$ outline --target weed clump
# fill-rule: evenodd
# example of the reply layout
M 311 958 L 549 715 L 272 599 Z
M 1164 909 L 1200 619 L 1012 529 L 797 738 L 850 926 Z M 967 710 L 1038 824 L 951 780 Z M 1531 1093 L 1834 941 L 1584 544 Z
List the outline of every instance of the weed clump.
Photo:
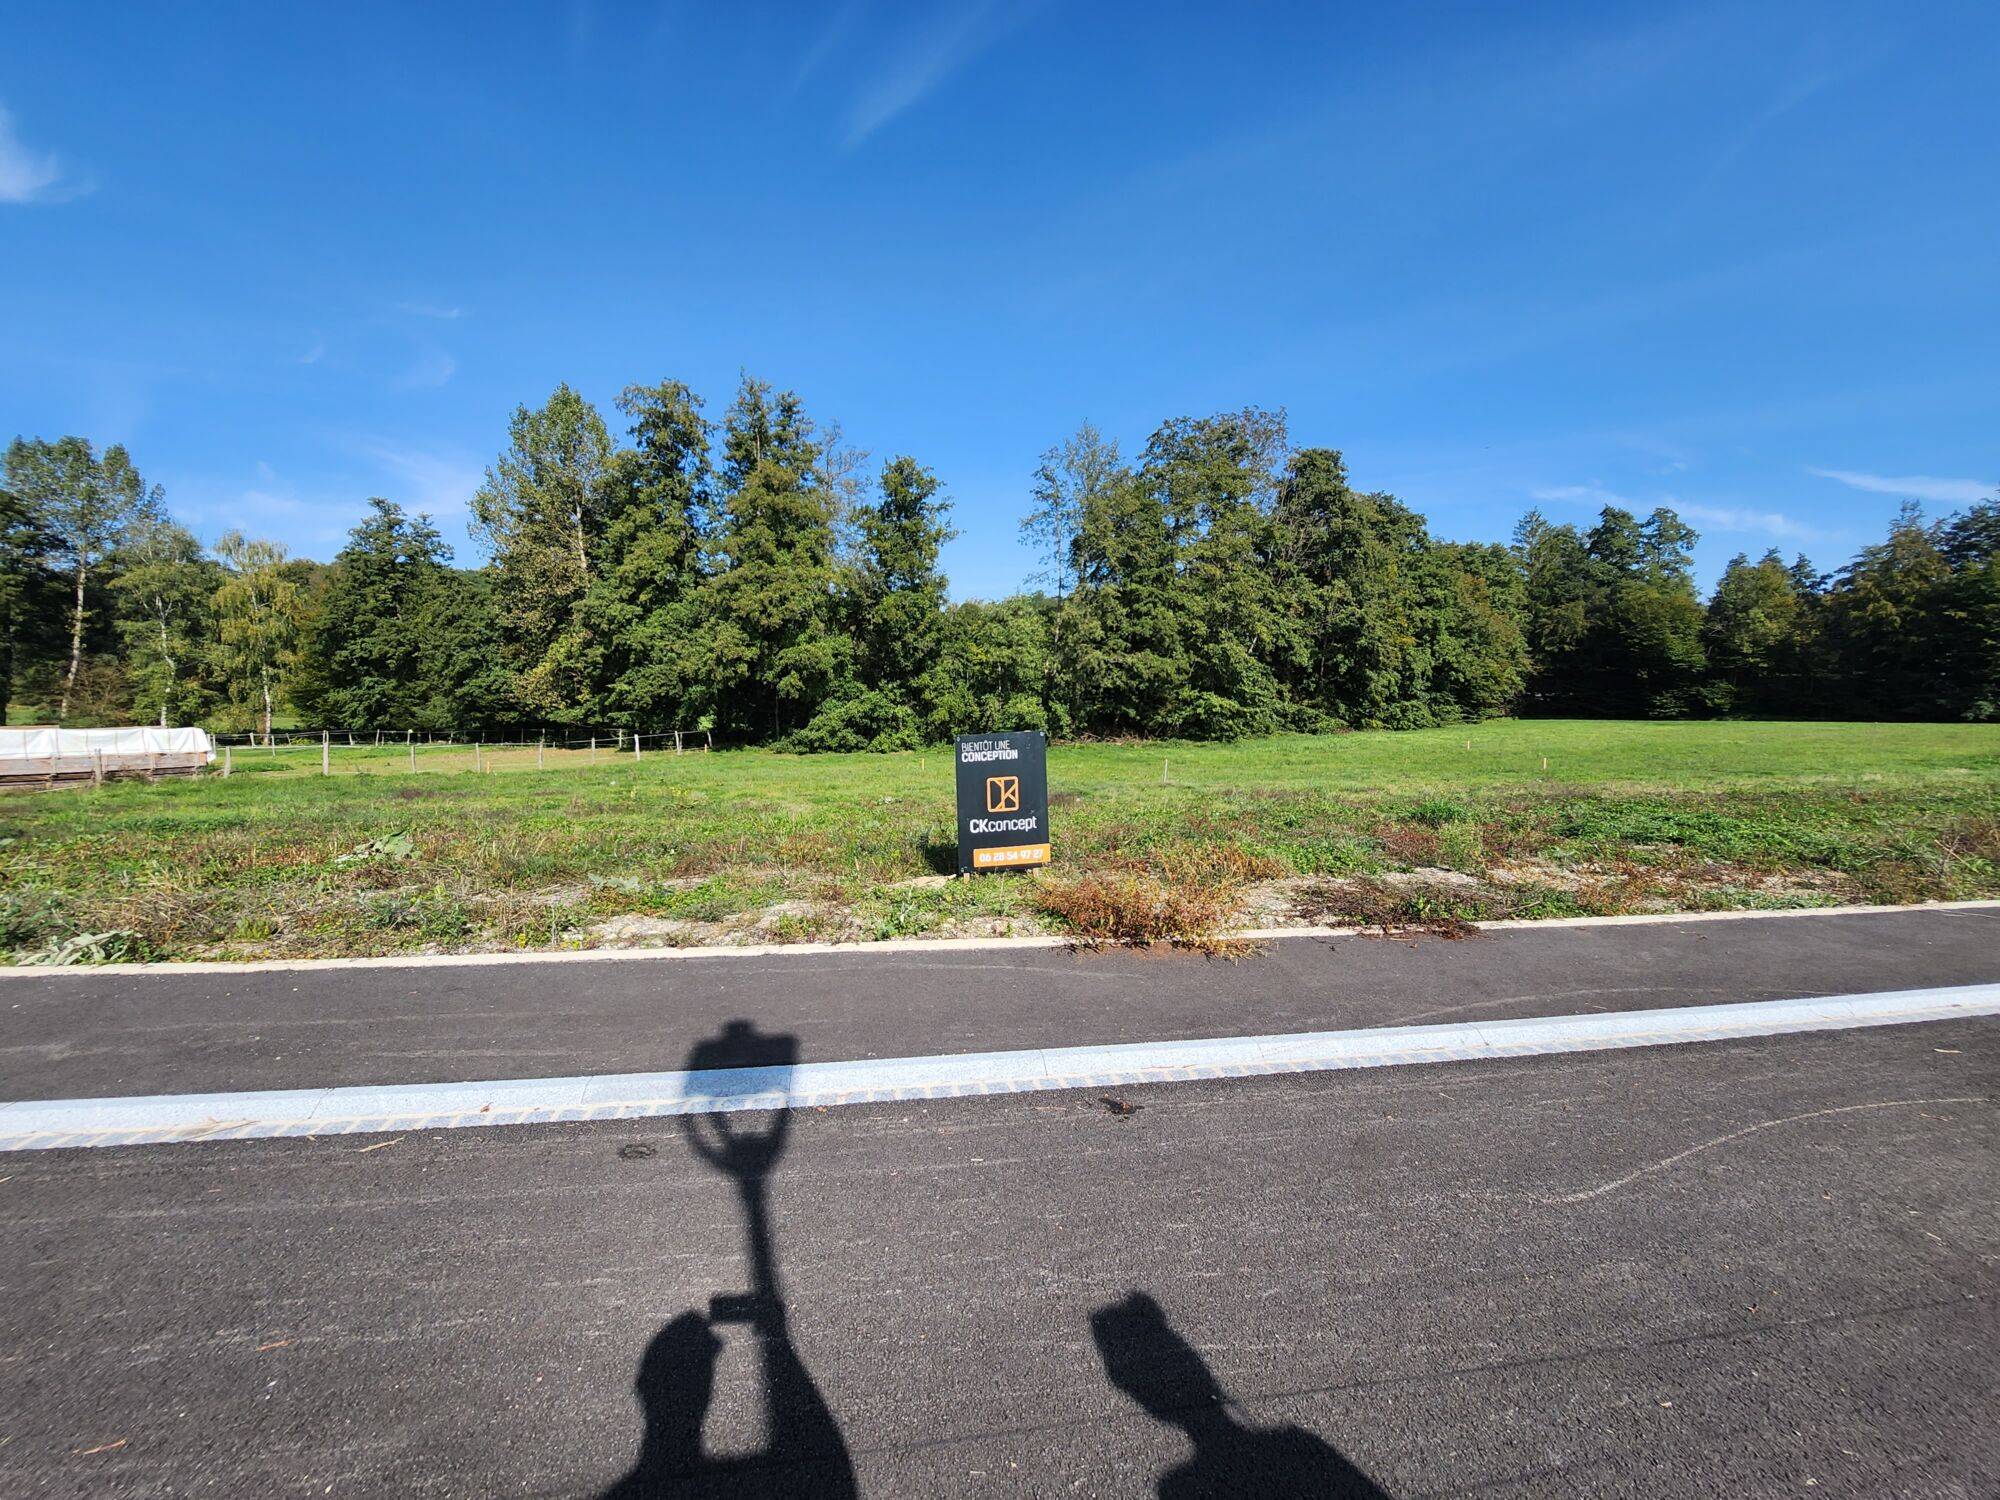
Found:
M 1376 878 L 1362 878 L 1349 881 L 1309 883 L 1293 895 L 1293 914 L 1307 923 L 1349 925 L 1390 935 L 1418 932 L 1454 939 L 1477 935 L 1476 922 L 1505 914 L 1492 900 L 1473 895 L 1391 886 Z
M 1442 828 L 1448 825 L 1469 820 L 1473 816 L 1468 809 L 1456 801 L 1445 798 L 1430 798 L 1417 803 L 1410 808 L 1406 816 L 1409 821 L 1434 829 Z

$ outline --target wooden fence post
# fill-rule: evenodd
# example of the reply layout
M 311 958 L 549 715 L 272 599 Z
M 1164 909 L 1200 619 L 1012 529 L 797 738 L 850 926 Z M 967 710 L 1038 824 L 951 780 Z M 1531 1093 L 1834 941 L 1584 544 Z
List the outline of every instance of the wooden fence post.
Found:
M 101 749 L 92 749 L 93 771 L 93 783 L 99 786 L 103 784 L 104 776 L 103 753 Z
M 590 741 L 589 752 L 590 764 L 595 765 L 597 756 L 597 741 L 595 736 L 591 736 Z
M 232 746 L 225 745 L 223 777 L 228 778 L 232 773 Z
M 538 742 L 538 749 L 537 762 L 538 770 L 545 768 L 546 731 L 543 731 Z
M 642 760 L 641 737 L 635 730 L 633 737 L 635 761 Z
M 330 732 L 322 731 L 322 776 L 330 776 Z

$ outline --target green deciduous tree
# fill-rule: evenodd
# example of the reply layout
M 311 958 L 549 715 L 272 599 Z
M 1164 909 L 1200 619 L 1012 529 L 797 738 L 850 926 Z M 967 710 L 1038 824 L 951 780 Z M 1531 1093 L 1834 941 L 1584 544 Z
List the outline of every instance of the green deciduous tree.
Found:
M 1293 457 L 1278 497 L 1279 577 L 1291 604 L 1294 627 L 1284 659 L 1290 690 L 1306 724 L 1330 721 L 1358 726 L 1394 722 L 1415 674 L 1411 657 L 1418 640 L 1411 615 L 1413 585 L 1429 541 L 1421 518 L 1389 496 L 1353 491 L 1339 451 L 1307 448 Z
M 941 622 L 938 658 L 917 689 L 924 708 L 921 728 L 925 738 L 935 743 L 956 735 L 1007 729 L 1056 730 L 1062 727 L 1066 704 L 1052 704 L 1052 632 L 1060 604 L 1045 595 L 1019 595 L 995 602 L 970 601 L 947 608 Z
M 594 575 L 594 558 L 603 537 L 612 441 L 598 411 L 567 384 L 560 384 L 541 408 L 518 407 L 509 423 L 509 445 L 492 466 L 473 501 L 474 530 L 490 552 L 506 660 L 514 673 L 513 696 L 530 714 L 551 722 L 577 722 L 585 716 L 592 691 L 593 643 L 577 617 Z
M 238 722 L 261 723 L 262 733 L 270 735 L 281 683 L 294 664 L 305 607 L 304 591 L 295 572 L 287 567 L 287 551 L 281 544 L 247 538 L 239 531 L 228 532 L 217 543 L 215 549 L 225 575 L 212 601 L 217 621 L 218 665 Z
M 101 602 L 108 584 L 107 565 L 134 519 L 161 498 L 157 486 L 149 491 L 122 444 L 110 446 L 100 458 L 85 439 L 72 436 L 53 441 L 16 438 L 7 449 L 4 462 L 5 485 L 54 541 L 52 562 L 69 583 L 68 657 L 58 698 L 57 721 L 66 720 L 85 657 L 87 629 L 95 613 L 109 623 Z
M 1945 714 L 1949 705 L 1948 685 L 1941 680 L 1931 613 L 1941 600 L 1953 573 L 1936 529 L 1925 522 L 1918 504 L 1904 504 L 1883 542 L 1866 547 L 1839 574 L 1827 600 L 1827 632 L 1839 665 L 1839 694 L 1854 715 L 1911 718 Z
M 1058 611 L 1057 671 L 1073 727 L 1091 733 L 1135 733 L 1156 725 L 1165 731 L 1188 679 L 1175 591 L 1174 553 L 1166 515 L 1155 492 L 1130 470 L 1121 470 L 1085 501 L 1076 544 L 1077 588 Z
M 1643 521 L 1622 508 L 1607 507 L 1588 534 L 1551 524 L 1532 511 L 1516 530 L 1515 550 L 1525 574 L 1526 636 L 1534 667 L 1528 691 L 1537 705 L 1561 711 L 1608 715 L 1678 716 L 1704 707 L 1703 612 L 1692 582 L 1693 533 L 1670 508 L 1657 508 Z
M 539 409 L 519 408 L 473 508 L 488 565 L 459 571 L 430 523 L 380 499 L 329 567 L 231 533 L 210 562 L 116 447 L 98 455 L 82 438 L 12 443 L 0 492 L 0 708 L 29 684 L 68 720 L 194 717 L 224 688 L 234 715 L 267 731 L 282 699 L 315 718 L 381 728 L 505 730 L 535 723 L 648 730 L 712 725 L 723 739 L 821 750 L 898 747 L 978 728 L 1223 737 L 1336 724 L 1413 727 L 1513 711 L 1669 715 L 1703 711 L 2000 719 L 2000 496 L 1934 524 L 1911 507 L 1831 581 L 1800 560 L 1734 558 L 1704 607 L 1693 584 L 1693 533 L 1672 510 L 1606 509 L 1587 527 L 1524 516 L 1511 546 L 1443 542 L 1396 496 L 1355 490 L 1337 449 L 1290 449 L 1283 415 L 1254 407 L 1162 422 L 1132 466 L 1089 424 L 1041 456 L 1023 529 L 1050 592 L 951 605 L 940 558 L 951 531 L 938 477 L 908 456 L 880 466 L 877 492 L 863 496 L 864 456 L 808 417 L 797 395 L 746 377 L 717 432 L 690 388 L 670 379 L 621 394 L 631 442 L 616 445 L 594 408 L 564 384 Z
M 1075 434 L 1044 452 L 1034 474 L 1031 492 L 1032 508 L 1021 523 L 1021 532 L 1039 560 L 1036 580 L 1052 587 L 1058 603 L 1068 597 L 1077 587 L 1077 546 L 1086 506 L 1122 472 L 1117 443 L 1104 438 L 1095 426 L 1086 421 Z
M 1798 712 L 1807 685 L 1801 681 L 1809 628 L 1810 595 L 1801 592 L 1801 578 L 1811 573 L 1803 558 L 1789 568 L 1774 549 L 1754 564 L 1740 553 L 1729 562 L 1707 607 L 1702 635 L 1715 707 L 1725 711 L 1771 713 Z
M 1429 722 L 1484 718 L 1510 712 L 1520 699 L 1529 666 L 1523 623 L 1525 618 L 1525 582 L 1516 556 L 1503 545 L 1431 543 L 1421 572 L 1423 636 L 1427 655 L 1428 675 L 1423 700 Z
M 1073 435 L 1044 452 L 1034 474 L 1031 492 L 1032 505 L 1019 530 L 1038 560 L 1033 580 L 1053 588 L 1056 609 L 1045 613 L 1053 672 L 1043 680 L 1043 718 L 1066 724 L 1075 685 L 1060 674 L 1061 664 L 1074 659 L 1063 638 L 1064 623 L 1072 617 L 1066 603 L 1080 586 L 1083 557 L 1080 546 L 1086 513 L 1103 503 L 1109 487 L 1126 480 L 1117 442 L 1106 438 L 1087 420 Z
M 135 711 L 165 725 L 198 722 L 214 701 L 214 622 L 212 609 L 221 571 L 207 556 L 194 536 L 153 504 L 131 522 L 122 541 L 114 589 Z
M 1180 680 L 1168 714 L 1174 732 L 1202 738 L 1232 738 L 1271 731 L 1279 722 L 1280 690 L 1270 666 L 1286 630 L 1287 605 L 1273 565 L 1278 537 L 1272 518 L 1277 469 L 1287 444 L 1285 415 L 1254 408 L 1202 418 L 1178 418 L 1162 425 L 1148 441 L 1138 477 L 1161 507 L 1174 560 L 1172 592 L 1179 621 Z
M 2000 718 L 2000 567 L 2000 501 L 1988 501 L 1942 523 L 1927 523 L 1915 503 L 1903 506 L 1883 542 L 1864 548 L 1837 577 L 1825 600 L 1825 639 L 1838 679 L 1837 695 L 1852 713 L 1895 718 Z
M 1420 516 L 1389 495 L 1353 491 L 1338 451 L 1312 448 L 1295 454 L 1278 496 L 1278 576 L 1291 610 L 1291 628 L 1280 658 L 1293 721 L 1309 727 L 1331 722 L 1360 726 L 1413 727 L 1493 714 L 1512 706 L 1520 691 L 1527 660 L 1521 625 L 1526 603 L 1521 564 L 1505 548 L 1435 543 Z

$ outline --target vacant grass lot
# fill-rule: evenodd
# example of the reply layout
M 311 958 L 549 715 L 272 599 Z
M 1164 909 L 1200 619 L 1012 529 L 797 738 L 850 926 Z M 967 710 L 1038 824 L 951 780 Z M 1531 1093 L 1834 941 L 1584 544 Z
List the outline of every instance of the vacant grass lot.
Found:
M 335 749 L 333 777 L 320 777 L 318 749 L 235 754 L 233 775 L 0 798 L 0 954 L 168 957 L 368 954 L 400 951 L 1063 930 L 1104 937 L 1200 936 L 1228 926 L 1323 920 L 1446 925 L 1466 918 L 2000 896 L 2000 726 L 1502 721 L 1450 730 L 1282 737 L 1236 745 L 1161 744 L 1058 746 L 1051 753 L 1053 870 L 955 880 L 949 753 L 799 757 L 756 751 L 644 756 L 522 750 L 494 752 L 418 748 L 414 773 L 403 748 Z

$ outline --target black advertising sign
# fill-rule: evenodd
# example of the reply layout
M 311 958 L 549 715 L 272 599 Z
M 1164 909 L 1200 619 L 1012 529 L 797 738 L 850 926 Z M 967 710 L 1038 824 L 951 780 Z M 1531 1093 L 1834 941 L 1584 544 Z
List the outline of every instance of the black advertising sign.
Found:
M 1045 735 L 1035 730 L 960 737 L 955 742 L 958 860 L 960 873 L 1044 865 L 1050 861 Z

